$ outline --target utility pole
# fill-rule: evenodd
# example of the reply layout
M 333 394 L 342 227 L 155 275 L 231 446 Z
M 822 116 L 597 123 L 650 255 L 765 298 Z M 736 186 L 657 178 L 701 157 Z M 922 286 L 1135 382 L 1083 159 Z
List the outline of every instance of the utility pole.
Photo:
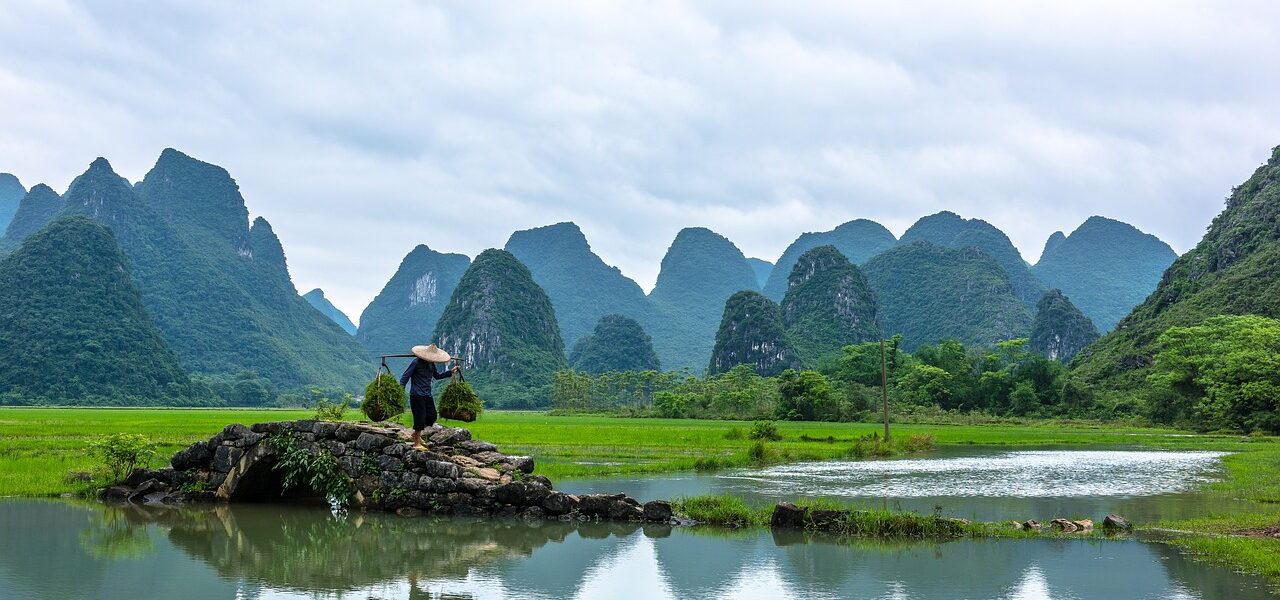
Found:
M 885 341 L 883 336 L 880 341 L 881 357 L 882 361 L 882 395 L 884 423 L 884 439 L 887 446 L 890 440 L 890 426 L 887 387 L 887 371 L 885 351 Z

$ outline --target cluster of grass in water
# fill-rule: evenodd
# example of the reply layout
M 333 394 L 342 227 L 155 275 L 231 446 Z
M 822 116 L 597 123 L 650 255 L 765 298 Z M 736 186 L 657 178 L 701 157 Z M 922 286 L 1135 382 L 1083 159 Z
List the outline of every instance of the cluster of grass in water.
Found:
M 1015 529 L 1010 522 L 991 523 L 970 521 L 943 517 L 938 514 L 924 515 L 913 512 L 843 506 L 827 499 L 799 499 L 794 504 L 808 513 L 813 521 L 807 528 L 827 533 L 862 538 L 917 539 L 950 539 L 964 537 L 1033 537 L 1041 534 Z M 698 524 L 734 528 L 762 527 L 770 524 L 774 509 L 773 505 L 748 502 L 735 496 L 704 495 L 681 498 L 673 503 L 673 509 L 679 516 L 693 520 Z

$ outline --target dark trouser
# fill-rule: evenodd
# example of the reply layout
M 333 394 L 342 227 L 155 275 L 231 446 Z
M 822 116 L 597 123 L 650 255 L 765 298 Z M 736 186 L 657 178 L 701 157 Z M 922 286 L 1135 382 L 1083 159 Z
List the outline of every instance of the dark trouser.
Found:
M 428 396 L 410 395 L 410 404 L 413 420 L 413 430 L 418 431 L 435 424 L 437 417 L 437 412 L 432 395 Z

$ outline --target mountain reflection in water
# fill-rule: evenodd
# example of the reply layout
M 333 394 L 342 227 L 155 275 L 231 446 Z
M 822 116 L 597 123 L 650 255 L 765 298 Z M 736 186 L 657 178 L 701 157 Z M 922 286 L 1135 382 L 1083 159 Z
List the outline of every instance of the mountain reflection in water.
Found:
M 0 596 L 16 598 L 97 599 L 179 598 L 183 600 L 281 598 L 843 598 L 1264 598 L 1269 593 L 1261 580 L 1186 559 L 1166 546 L 1135 541 L 1073 540 L 962 540 L 934 543 L 840 540 L 798 532 L 732 531 L 647 525 L 418 518 L 353 513 L 342 516 L 307 507 L 249 505 L 160 510 L 55 501 L 11 500 L 0 502 L 0 529 L 6 533 L 0 551 Z

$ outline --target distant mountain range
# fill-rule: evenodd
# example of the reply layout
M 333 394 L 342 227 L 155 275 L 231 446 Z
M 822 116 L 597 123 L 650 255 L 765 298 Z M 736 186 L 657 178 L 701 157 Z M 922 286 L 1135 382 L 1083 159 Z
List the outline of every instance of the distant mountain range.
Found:
M 266 220 L 258 217 L 250 226 L 247 209 L 235 182 L 224 169 L 192 158 L 168 148 L 136 187 L 114 173 L 106 159 L 97 158 L 60 198 L 46 186 L 37 185 L 23 198 L 4 238 L 4 246 L 24 252 L 25 241 L 59 215 L 81 215 L 107 227 L 123 253 L 147 314 L 185 370 L 207 377 L 234 378 L 247 371 L 283 390 L 313 385 L 356 389 L 372 370 L 364 349 L 349 335 L 300 297 L 290 280 L 283 248 Z
M 1031 272 L 1048 286 L 1060 289 L 1091 319 L 1100 331 L 1109 331 L 1135 306 L 1141 302 L 1154 290 L 1166 268 L 1178 257 L 1166 243 L 1127 224 L 1095 215 L 1087 220 L 1067 237 L 1058 231 L 1046 242 L 1045 251 Z
M 225 170 L 167 148 L 141 182 L 133 185 L 114 173 L 106 159 L 98 159 L 61 195 L 42 183 L 25 190 L 16 177 L 0 173 L 0 252 L 34 252 L 23 244 L 60 216 L 81 215 L 106 227 L 123 255 L 148 317 L 183 370 L 198 378 L 234 378 L 250 372 L 283 390 L 318 384 L 357 391 L 372 372 L 370 356 L 405 352 L 413 345 L 434 341 L 459 345 L 446 350 L 487 356 L 485 368 L 477 364 L 476 383 L 497 390 L 513 406 L 529 401 L 519 385 L 546 386 L 550 368 L 574 362 L 598 371 L 606 365 L 630 364 L 700 372 L 725 368 L 738 356 L 769 372 L 779 365 L 811 365 L 837 356 L 842 345 L 901 333 L 905 350 L 946 338 L 983 345 L 1014 337 L 1034 337 L 1032 347 L 1065 361 L 1091 339 L 1088 324 L 1105 333 L 1141 302 L 1122 334 L 1108 335 L 1075 362 L 1107 374 L 1127 368 L 1099 366 L 1099 355 L 1124 354 L 1121 365 L 1142 365 L 1152 334 L 1142 335 L 1144 315 L 1182 314 L 1187 308 L 1165 311 L 1166 297 L 1205 287 L 1199 269 L 1212 275 L 1257 253 L 1226 230 L 1239 219 L 1220 215 L 1209 235 L 1218 250 L 1194 250 L 1201 266 L 1190 266 L 1161 241 L 1119 221 L 1093 216 L 1071 233 L 1050 236 L 1037 263 L 1030 267 L 1004 233 L 987 222 L 943 211 L 920 219 L 898 239 L 879 223 L 858 219 L 826 231 L 803 233 L 774 262 L 745 256 L 732 241 L 704 227 L 683 228 L 672 241 L 650 294 L 598 256 L 577 224 L 564 222 L 512 233 L 503 250 L 486 251 L 486 265 L 420 245 L 405 256 L 398 270 L 360 316 L 358 327 L 317 289 L 300 297 L 290 277 L 285 250 L 268 221 L 260 216 L 252 221 L 237 184 Z M 1225 216 L 1245 211 L 1250 198 L 1270 193 L 1266 179 L 1236 192 Z M 741 342 L 776 349 L 772 359 L 732 345 Z M 540 367 L 514 367 L 501 361 L 537 355 Z M 466 328 L 482 325 L 491 337 L 476 337 Z M 507 307 L 499 312 L 473 303 L 481 300 Z M 613 344 L 627 347 L 628 353 L 613 353 Z M 536 308 L 544 298 L 551 312 Z M 517 307 L 516 296 L 533 304 Z M 554 329 L 555 343 L 542 338 Z

